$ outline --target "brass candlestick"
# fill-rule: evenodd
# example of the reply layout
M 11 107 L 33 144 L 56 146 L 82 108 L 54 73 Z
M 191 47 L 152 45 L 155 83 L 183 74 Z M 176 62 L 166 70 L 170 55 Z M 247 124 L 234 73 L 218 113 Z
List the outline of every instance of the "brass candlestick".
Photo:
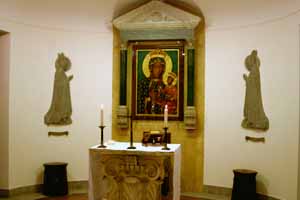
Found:
M 98 148 L 106 148 L 106 147 L 103 142 L 104 138 L 103 140 L 103 131 L 105 127 L 106 126 L 104 126 L 102 125 L 98 127 L 101 129 L 101 137 L 100 146 L 99 144 Z
M 130 120 L 130 146 L 126 149 L 135 149 L 137 148 L 133 146 L 133 132 L 132 123 L 133 119 L 132 121 L 132 115 L 129 116 Z
M 163 146 L 162 150 L 169 150 L 171 149 L 167 147 L 167 140 L 168 142 L 167 137 L 167 133 L 168 127 L 164 127 L 164 148 Z

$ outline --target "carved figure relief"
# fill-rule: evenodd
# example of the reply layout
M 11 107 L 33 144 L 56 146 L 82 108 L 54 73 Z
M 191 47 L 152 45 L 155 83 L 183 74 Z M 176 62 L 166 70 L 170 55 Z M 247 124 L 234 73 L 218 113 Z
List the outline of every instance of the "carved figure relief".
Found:
M 107 155 L 102 154 L 98 164 L 95 167 L 98 169 L 102 169 L 97 171 L 99 174 L 100 179 L 94 180 L 98 183 L 101 183 L 101 188 L 106 188 L 95 195 L 95 199 L 120 200 L 120 199 L 133 200 L 161 200 L 161 186 L 166 175 L 169 169 L 165 165 L 167 157 L 144 157 L 129 155 L 131 156 Z M 99 167 L 103 165 L 103 168 Z
M 252 129 L 268 130 L 269 126 L 269 121 L 264 111 L 261 90 L 260 73 L 259 69 L 260 65 L 260 60 L 257 54 L 257 50 L 253 50 L 249 56 L 245 60 L 245 65 L 248 71 L 250 72 L 249 75 L 244 74 L 243 77 L 246 83 L 246 91 L 244 109 L 244 118 L 242 122 L 242 127 Z
M 44 123 L 47 125 L 67 125 L 72 123 L 71 114 L 72 116 L 72 110 L 70 90 L 70 82 L 73 78 L 73 75 L 69 76 L 67 76 L 65 72 L 67 72 L 71 67 L 71 62 L 69 58 L 67 57 L 62 53 L 59 53 L 55 63 L 55 66 L 56 70 L 55 75 L 53 93 L 51 105 L 48 112 L 46 114 L 44 118 Z

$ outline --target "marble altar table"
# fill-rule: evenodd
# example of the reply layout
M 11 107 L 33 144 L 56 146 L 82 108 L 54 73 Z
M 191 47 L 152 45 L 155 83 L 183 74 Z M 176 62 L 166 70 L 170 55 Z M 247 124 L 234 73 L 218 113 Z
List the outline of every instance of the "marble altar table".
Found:
M 134 143 L 135 149 L 127 149 L 130 143 L 116 142 L 106 144 L 107 148 L 103 149 L 97 148 L 98 145 L 90 148 L 89 151 L 89 168 L 90 172 L 89 177 L 89 200 L 161 200 L 161 186 L 167 182 L 169 188 L 168 199 L 176 200 L 180 200 L 180 179 L 181 157 L 181 149 L 179 144 L 168 144 L 169 150 L 161 150 L 162 146 L 150 146 L 146 147 L 139 143 Z

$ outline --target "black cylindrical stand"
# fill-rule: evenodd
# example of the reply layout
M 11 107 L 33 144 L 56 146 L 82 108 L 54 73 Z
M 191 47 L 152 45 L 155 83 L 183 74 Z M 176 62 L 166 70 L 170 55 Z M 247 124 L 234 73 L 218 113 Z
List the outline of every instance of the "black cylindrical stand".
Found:
M 99 126 L 99 127 L 101 130 L 101 137 L 100 146 L 99 144 L 98 148 L 106 148 L 106 146 L 104 144 L 103 131 L 105 127 L 106 126 L 101 125 L 103 126 Z
M 162 150 L 169 150 L 171 149 L 167 147 L 167 141 L 168 143 L 167 137 L 167 133 L 168 127 L 164 127 L 164 148 L 163 146 Z
M 44 166 L 45 167 L 44 174 L 43 190 L 43 194 L 47 196 L 63 196 L 68 194 L 68 189 L 67 170 L 67 163 L 61 162 L 52 162 L 48 163 L 45 163 Z
M 256 187 L 256 178 L 257 172 L 253 170 L 243 169 L 236 169 L 232 172 L 234 172 L 234 180 L 232 194 L 231 200 L 257 200 Z

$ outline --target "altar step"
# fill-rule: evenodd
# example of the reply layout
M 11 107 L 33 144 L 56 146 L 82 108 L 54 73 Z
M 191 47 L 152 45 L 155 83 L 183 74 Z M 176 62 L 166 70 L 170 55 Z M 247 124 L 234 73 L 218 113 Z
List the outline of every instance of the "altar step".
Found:
M 206 193 L 185 193 L 181 196 L 184 197 L 180 199 L 184 200 L 186 199 L 189 200 L 230 200 L 230 196 L 218 195 Z

